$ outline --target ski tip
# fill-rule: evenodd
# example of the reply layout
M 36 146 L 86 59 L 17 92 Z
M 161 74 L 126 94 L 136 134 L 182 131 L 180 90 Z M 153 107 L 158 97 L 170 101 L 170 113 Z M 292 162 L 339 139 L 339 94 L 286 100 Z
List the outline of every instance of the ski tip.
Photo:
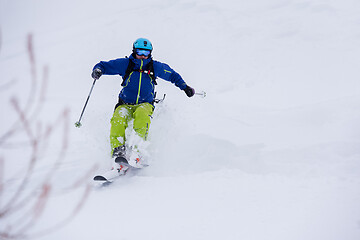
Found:
M 126 159 L 123 157 L 117 157 L 115 160 L 115 162 L 120 164 L 124 164 L 128 165 L 129 164 L 127 159 Z
M 96 176 L 92 179 L 95 181 L 108 181 L 105 177 L 101 176 L 97 175 L 99 176 Z

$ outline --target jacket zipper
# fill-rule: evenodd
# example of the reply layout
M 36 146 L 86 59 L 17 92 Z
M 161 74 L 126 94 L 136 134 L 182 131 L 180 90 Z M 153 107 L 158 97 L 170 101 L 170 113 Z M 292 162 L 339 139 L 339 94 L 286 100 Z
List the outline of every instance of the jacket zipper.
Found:
M 140 70 L 139 84 L 138 93 L 137 97 L 136 104 L 138 104 L 140 95 L 141 84 L 142 76 L 142 72 L 143 60 L 141 60 L 141 64 L 140 68 L 141 72 Z

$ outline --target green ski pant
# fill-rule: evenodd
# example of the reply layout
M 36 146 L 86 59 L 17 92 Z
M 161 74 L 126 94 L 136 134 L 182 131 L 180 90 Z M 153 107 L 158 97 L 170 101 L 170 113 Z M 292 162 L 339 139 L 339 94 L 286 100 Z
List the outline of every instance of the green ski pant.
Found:
M 133 127 L 136 133 L 142 138 L 146 140 L 148 133 L 151 121 L 151 116 L 153 112 L 154 108 L 150 103 L 144 103 L 136 105 L 121 105 L 116 108 L 111 119 L 110 140 L 112 151 L 115 148 L 125 144 L 125 131 L 128 126 L 130 120 L 134 119 Z

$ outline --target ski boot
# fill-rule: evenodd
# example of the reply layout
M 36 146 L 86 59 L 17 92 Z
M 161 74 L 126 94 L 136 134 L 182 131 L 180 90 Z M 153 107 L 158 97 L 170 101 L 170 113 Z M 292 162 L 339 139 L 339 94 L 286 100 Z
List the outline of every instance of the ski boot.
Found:
M 126 158 L 126 151 L 125 144 L 114 149 L 112 158 L 113 160 L 113 165 L 112 170 L 117 170 L 119 175 L 121 175 L 125 174 L 129 167 L 128 166 L 128 162 Z
M 142 168 L 147 166 L 149 166 L 145 163 L 143 155 L 141 154 L 139 150 L 135 147 L 136 148 L 133 148 L 131 152 L 129 158 L 129 162 L 128 160 L 130 166 L 137 168 Z
M 114 161 L 118 158 L 125 158 L 126 160 L 126 149 L 125 145 L 121 145 L 121 146 L 114 148 L 113 152 L 112 157 Z

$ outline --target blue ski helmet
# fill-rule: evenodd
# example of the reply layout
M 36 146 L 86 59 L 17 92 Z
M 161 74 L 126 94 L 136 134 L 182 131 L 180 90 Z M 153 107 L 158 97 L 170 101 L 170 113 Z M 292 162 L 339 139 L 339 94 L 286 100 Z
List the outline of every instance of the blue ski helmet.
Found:
M 151 52 L 153 49 L 152 44 L 148 39 L 144 38 L 140 38 L 136 40 L 133 44 L 133 50 L 138 49 L 150 50 Z

